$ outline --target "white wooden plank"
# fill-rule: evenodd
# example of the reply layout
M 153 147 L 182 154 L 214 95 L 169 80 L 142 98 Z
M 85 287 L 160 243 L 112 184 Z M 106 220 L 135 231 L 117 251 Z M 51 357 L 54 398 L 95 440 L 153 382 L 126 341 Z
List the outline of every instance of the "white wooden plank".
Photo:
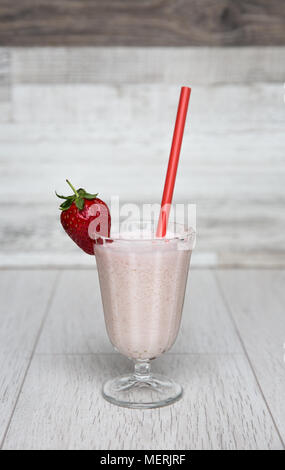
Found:
M 230 199 L 216 198 L 213 194 L 211 200 L 198 197 L 191 197 L 191 201 L 197 203 L 197 245 L 193 255 L 193 266 L 285 266 L 285 241 L 283 235 L 285 228 L 284 200 L 281 195 L 279 202 L 275 198 L 262 195 L 251 200 L 243 200 L 243 196 Z M 46 198 L 50 198 L 50 202 L 37 201 L 37 195 L 32 196 L 36 202 L 29 201 L 32 195 L 22 192 L 23 198 L 21 205 L 9 202 L 2 204 L 1 209 L 0 243 L 1 243 L 0 266 L 5 267 L 32 266 L 83 267 L 94 268 L 92 257 L 86 255 L 66 236 L 59 222 L 58 202 L 55 197 L 49 181 L 42 185 L 42 193 Z M 92 184 L 84 185 L 91 190 L 97 190 L 97 185 Z M 59 182 L 58 190 L 65 193 L 63 185 Z M 105 191 L 101 196 L 109 204 Z M 186 200 L 182 198 L 176 202 L 182 203 Z M 23 201 L 26 196 L 28 201 Z
M 226 299 L 254 370 L 276 423 L 285 441 L 285 407 L 284 403 L 285 385 L 284 345 L 285 337 L 285 317 L 284 313 L 285 297 L 284 292 L 285 274 L 284 270 L 278 271 L 219 271 L 218 275 L 223 293 Z
M 94 167 L 100 163 L 99 159 L 103 156 L 108 164 L 118 165 L 119 161 L 129 164 L 134 160 L 141 166 L 142 158 L 148 166 L 152 160 L 156 165 L 163 165 L 169 150 L 171 132 L 167 133 L 165 126 L 156 125 L 156 136 L 152 127 L 150 135 L 146 136 L 141 130 L 131 133 L 129 140 L 125 134 L 125 129 L 112 130 L 110 136 L 106 137 L 106 130 L 87 126 L 66 125 L 58 126 L 23 124 L 1 125 L 0 133 L 1 145 L 1 164 L 9 160 L 13 169 L 16 164 L 22 172 L 27 165 L 39 165 L 39 157 L 42 161 L 42 165 L 48 171 L 58 164 L 65 165 L 69 158 L 72 165 L 80 155 L 86 166 Z M 206 172 L 210 169 L 220 168 L 231 169 L 254 169 L 260 172 L 270 169 L 284 168 L 284 155 L 282 151 L 284 147 L 284 131 L 280 128 L 271 129 L 263 122 L 260 130 L 253 129 L 243 130 L 244 124 L 238 123 L 235 130 L 228 130 L 226 140 L 223 132 L 206 130 L 204 131 L 188 131 L 183 146 L 188 151 L 182 154 L 181 163 Z M 114 157 L 115 146 L 119 146 L 116 153 Z
M 231 268 L 246 269 L 250 268 L 263 269 L 284 269 L 285 263 L 285 255 L 283 251 L 270 252 L 263 254 L 262 252 L 250 250 L 249 252 L 239 251 L 234 252 L 230 251 L 219 253 L 212 251 L 197 251 L 193 253 L 191 264 L 193 269 L 217 268 L 218 269 Z M 0 253 L 0 269 L 81 269 L 94 270 L 94 261 L 89 257 L 85 256 L 75 247 L 76 252 L 72 250 L 59 254 L 54 251 L 48 251 L 44 253 L 38 252 L 21 252 L 16 254 Z
M 0 352 L 5 353 L 17 352 L 29 356 L 33 349 L 35 339 L 46 308 L 48 300 L 54 287 L 56 275 L 56 271 L 0 271 L 1 309 Z
M 83 186 L 98 191 L 103 199 L 119 195 L 121 200 L 133 203 L 145 201 L 150 202 L 159 202 L 162 191 L 165 169 L 165 165 L 147 163 L 142 171 L 141 164 L 137 165 L 134 160 L 125 165 L 113 167 L 112 162 L 104 161 L 104 166 L 100 165 L 97 157 L 98 167 L 94 164 L 92 169 L 87 165 L 80 163 L 60 163 L 43 175 L 45 165 L 35 165 L 33 172 L 29 172 L 30 182 L 34 182 L 26 194 L 26 202 L 54 202 L 55 208 L 57 203 L 54 193 L 54 187 L 60 187 L 63 193 L 67 192 L 65 180 L 68 176 L 71 181 L 78 181 L 77 186 Z M 181 162 L 181 171 L 177 178 L 177 193 L 174 200 L 178 202 L 193 203 L 198 200 L 215 198 L 224 200 L 238 198 L 245 204 L 247 199 L 261 198 L 268 199 L 273 198 L 279 202 L 283 201 L 284 191 L 285 168 L 268 169 L 264 171 L 253 169 L 229 169 L 220 167 L 215 169 L 190 169 L 190 164 L 186 166 Z M 5 171 L 1 178 L 3 195 L 3 202 L 9 203 L 12 197 L 13 189 L 11 182 L 15 167 L 11 165 Z M 21 168 L 18 168 L 18 192 L 24 191 L 26 180 L 23 176 L 29 171 L 25 170 L 20 174 Z
M 34 48 L 11 48 L 13 71 L 13 80 L 17 83 L 109 83 L 192 83 L 198 84 L 255 82 L 262 81 L 282 82 L 284 78 L 285 47 L 249 47 L 245 48 L 189 47 L 182 48 L 160 47 L 151 48 L 107 47 L 50 47 Z
M 97 271 L 69 271 L 63 273 L 58 288 L 55 298 L 38 345 L 37 352 L 42 353 L 72 354 L 98 352 L 114 352 L 106 335 Z M 213 273 L 205 270 L 190 270 L 180 333 L 172 351 L 182 353 L 234 353 L 242 351 L 240 344 L 219 292 Z M 67 292 L 74 293 L 68 296 Z
M 282 446 L 248 364 L 243 356 L 214 355 L 168 355 L 160 359 L 153 368 L 172 377 L 184 384 L 185 396 L 173 406 L 151 410 L 129 410 L 116 407 L 104 401 L 101 395 L 101 383 L 107 378 L 124 372 L 130 368 L 126 360 L 116 355 L 52 356 L 35 356 L 26 381 L 4 444 L 4 449 L 105 449 L 192 449 L 280 449 Z
M 12 114 L 12 110 L 10 94 L 10 90 L 8 86 L 0 86 L 0 123 L 6 123 L 11 121 Z
M 5 435 L 5 432 L 17 400 L 29 361 L 29 357 L 21 352 L 19 353 L 15 352 L 6 352 L 4 353 L 0 352 L 0 449 L 1 447 L 1 443 Z
M 120 195 L 121 201 L 136 202 L 159 202 L 177 102 L 177 87 L 172 85 L 147 85 L 143 87 L 135 85 L 16 85 L 13 92 L 14 124 L 0 125 L 0 185 L 2 226 L 0 230 L 1 266 L 18 266 L 20 261 L 29 266 L 90 266 L 85 256 L 80 262 L 79 252 L 59 229 L 54 189 L 64 193 L 66 177 L 99 193 L 106 201 L 112 195 Z M 191 102 L 190 127 L 186 130 L 175 192 L 175 202 L 195 202 L 197 206 L 199 251 L 192 260 L 198 264 L 224 266 L 285 266 L 284 229 L 284 143 L 284 87 L 280 85 L 270 84 L 204 87 L 194 87 Z M 20 193 L 22 206 L 12 204 L 15 185 Z M 11 238 L 16 249 L 11 254 Z
M 110 138 L 110 131 L 120 129 L 123 135 L 131 139 L 133 131 L 135 136 L 144 134 L 146 140 L 151 135 L 153 130 L 168 128 L 170 132 L 173 127 L 179 95 L 179 87 L 175 85 L 161 85 L 151 84 L 143 86 L 139 85 L 123 84 L 119 86 L 114 85 L 68 84 L 43 85 L 39 84 L 13 85 L 12 89 L 13 97 L 13 116 L 15 122 L 24 123 L 32 122 L 46 124 L 53 122 L 59 124 L 70 123 L 90 124 L 96 129 L 105 131 L 105 140 Z M 259 130 L 259 125 L 266 124 L 270 128 L 274 125 L 281 130 L 284 122 L 284 103 L 283 99 L 284 91 L 283 82 L 276 84 L 265 83 L 253 84 L 206 86 L 197 85 L 193 87 L 191 97 L 191 132 L 219 131 L 224 133 L 229 130 L 244 130 Z M 131 128 L 125 127 L 128 122 Z
M 10 50 L 7 48 L 0 48 L 0 86 L 9 86 L 10 82 L 10 62 L 11 64 L 10 57 Z
M 21 386 L 37 337 L 54 285 L 56 272 L 44 272 L 36 271 L 32 272 L 18 271 L 2 272 L 0 274 L 0 294 L 1 302 L 0 321 L 1 325 L 0 332 L 0 443 L 1 443 Z
M 177 341 L 173 348 L 173 352 L 186 353 L 237 353 L 242 352 L 241 346 L 232 323 L 220 294 L 213 271 L 207 270 L 191 270 L 190 266 L 188 282 L 185 298 L 181 328 Z
M 43 353 L 61 353 L 65 354 L 72 353 L 114 352 L 112 347 L 107 337 L 104 321 L 99 287 L 98 274 L 95 268 L 95 256 L 92 261 L 95 270 L 85 271 L 63 271 L 58 287 L 51 310 L 47 318 L 44 331 L 41 336 L 38 346 L 37 351 Z
M 39 251 L 28 252 L 26 251 L 11 255 L 10 252 L 0 253 L 0 268 L 4 269 L 83 269 L 94 270 L 94 260 L 88 256 L 83 256 L 83 252 L 74 246 L 74 250 L 66 251 L 64 253 L 60 253 L 47 249 L 44 253 Z M 218 263 L 216 255 L 214 252 L 195 252 L 192 256 L 191 266 L 196 268 L 205 267 L 216 267 Z M 273 262 L 271 257 L 269 261 L 271 263 Z M 281 262 L 280 258 L 275 260 Z M 261 259 L 262 263 L 264 263 L 264 259 Z M 72 243 L 70 248 L 73 248 Z M 285 263 L 283 259 L 283 266 Z M 64 239 L 66 241 L 65 236 Z
M 89 138 L 86 132 L 80 137 L 82 127 L 70 129 L 69 137 L 58 134 L 53 143 L 46 137 L 23 146 L 21 141 L 15 145 L 6 144 L 3 148 L 3 166 L 9 157 L 9 164 L 5 166 L 5 178 L 2 185 L 4 194 L 10 198 L 8 181 L 18 173 L 24 173 L 22 180 L 26 181 L 33 166 L 33 183 L 29 192 L 39 198 L 48 191 L 41 191 L 42 186 L 52 178 L 57 186 L 66 176 L 66 171 L 90 184 L 94 183 L 94 174 L 101 193 L 103 181 L 105 194 L 119 194 L 124 199 L 137 198 L 137 184 L 142 174 L 150 183 L 141 187 L 139 193 L 141 200 L 160 199 L 160 183 L 168 153 L 177 99 L 177 87 L 166 87 L 150 86 L 142 91 L 140 87 L 124 86 L 119 93 L 115 87 L 74 85 L 61 86 L 16 86 L 14 92 L 14 120 L 21 122 L 42 122 L 58 121 L 61 129 L 64 122 L 79 122 L 92 123 Z M 284 105 L 280 98 L 281 86 L 237 87 L 228 87 L 197 88 L 191 100 L 191 130 L 186 131 L 176 189 L 176 199 L 208 197 L 220 197 L 228 199 L 242 195 L 246 200 L 262 196 L 278 198 L 284 195 L 284 160 L 283 156 L 284 138 Z M 274 123 L 274 139 L 271 129 Z M 106 122 L 109 130 L 106 135 Z
M 10 61 L 10 53 L 9 49 L 5 48 L 0 48 L 0 120 L 1 124 L 11 121 L 11 113 L 12 109 L 11 104 L 11 98 Z

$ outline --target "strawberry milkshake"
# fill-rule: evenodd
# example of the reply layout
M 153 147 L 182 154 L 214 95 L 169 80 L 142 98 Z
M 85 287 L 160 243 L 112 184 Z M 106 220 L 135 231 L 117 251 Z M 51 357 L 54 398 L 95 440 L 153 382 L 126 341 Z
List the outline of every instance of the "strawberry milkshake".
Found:
M 180 324 L 191 252 L 189 245 L 179 239 L 159 240 L 130 240 L 123 233 L 120 238 L 113 243 L 107 243 L 103 245 L 97 245 L 95 250 L 107 331 L 113 346 L 122 354 L 133 359 L 151 359 L 157 357 L 172 347 L 177 335 Z
M 110 402 L 124 406 L 138 408 L 148 408 L 169 404 L 181 397 L 183 388 L 170 379 L 150 373 L 150 361 L 169 350 L 175 342 L 179 330 L 190 261 L 194 240 L 194 232 L 177 225 L 173 226 L 173 231 L 169 230 L 164 238 L 158 238 L 148 229 L 137 230 L 142 224 L 134 223 L 131 231 L 121 232 L 108 238 L 101 237 L 94 247 L 97 264 L 106 328 L 111 342 L 115 349 L 135 362 L 135 373 L 107 381 L 103 388 L 103 395 Z

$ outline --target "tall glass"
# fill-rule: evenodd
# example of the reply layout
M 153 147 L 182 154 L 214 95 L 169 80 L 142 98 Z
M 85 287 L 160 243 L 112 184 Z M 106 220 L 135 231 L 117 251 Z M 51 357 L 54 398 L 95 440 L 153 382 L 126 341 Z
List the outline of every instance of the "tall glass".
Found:
M 170 225 L 168 235 L 162 239 L 156 238 L 153 226 L 149 223 L 134 222 L 126 230 L 108 238 L 100 238 L 95 245 L 95 250 L 106 328 L 110 340 L 116 350 L 134 361 L 134 373 L 106 381 L 103 387 L 103 397 L 113 404 L 133 408 L 152 408 L 166 405 L 174 402 L 182 397 L 182 387 L 171 379 L 151 372 L 151 361 L 170 349 L 175 341 L 179 330 L 190 261 L 194 239 L 194 232 L 176 224 Z

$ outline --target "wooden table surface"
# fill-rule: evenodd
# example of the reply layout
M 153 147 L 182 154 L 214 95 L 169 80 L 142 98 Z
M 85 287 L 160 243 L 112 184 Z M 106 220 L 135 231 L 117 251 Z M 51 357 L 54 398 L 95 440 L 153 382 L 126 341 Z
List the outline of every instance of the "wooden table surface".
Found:
M 0 440 L 2 449 L 283 449 L 285 437 L 285 362 L 284 270 L 224 270 L 192 269 L 187 290 L 182 326 L 176 343 L 170 352 L 154 362 L 153 368 L 172 377 L 183 384 L 185 392 L 183 399 L 171 406 L 153 410 L 132 410 L 116 407 L 103 400 L 100 387 L 105 379 L 131 369 L 132 365 L 126 358 L 114 353 L 106 335 L 96 270 L 23 270 L 0 270 L 1 323 L 0 336 Z

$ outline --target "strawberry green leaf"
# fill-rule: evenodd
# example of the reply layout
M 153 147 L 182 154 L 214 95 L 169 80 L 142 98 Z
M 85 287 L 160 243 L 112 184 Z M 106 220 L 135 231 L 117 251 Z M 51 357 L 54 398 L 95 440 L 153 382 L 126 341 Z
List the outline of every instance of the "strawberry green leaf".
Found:
M 77 190 L 77 191 L 79 195 L 79 196 L 84 197 L 86 193 L 85 189 L 81 188 Z
M 74 194 L 70 196 L 65 197 L 67 196 L 60 195 L 55 192 L 58 198 L 66 200 L 60 205 L 60 209 L 64 211 L 70 208 L 73 202 L 75 202 L 76 206 L 81 211 L 84 207 L 85 198 L 87 200 L 93 200 L 97 198 L 98 194 L 99 193 L 93 194 L 91 194 L 87 192 L 84 188 L 79 188 L 77 191 L 75 188 L 70 182 L 69 180 L 66 180 L 68 184 L 71 188 L 73 190 Z
M 69 199 L 67 200 L 60 205 L 60 209 L 63 211 L 64 211 L 70 208 L 73 202 L 73 199 Z
M 56 196 L 62 199 L 68 200 L 69 199 L 74 199 L 75 196 L 74 195 L 70 196 L 66 196 L 68 197 L 61 195 L 60 195 L 55 191 Z
M 79 197 L 78 198 L 77 197 L 75 201 L 76 207 L 80 210 L 82 210 L 84 207 L 84 199 L 83 197 Z
M 96 199 L 98 195 L 98 192 L 97 194 L 93 194 L 85 193 L 84 198 L 88 200 Z

